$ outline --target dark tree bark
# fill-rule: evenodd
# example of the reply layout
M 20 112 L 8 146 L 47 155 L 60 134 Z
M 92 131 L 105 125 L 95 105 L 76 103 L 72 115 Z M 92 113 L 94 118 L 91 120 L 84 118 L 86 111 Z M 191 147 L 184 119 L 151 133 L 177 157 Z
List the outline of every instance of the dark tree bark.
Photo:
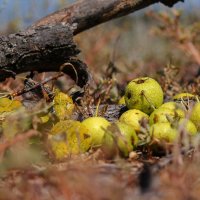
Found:
M 75 57 L 80 52 L 73 41 L 73 35 L 77 34 L 92 27 L 104 22 L 130 13 L 148 6 L 155 3 L 161 2 L 167 5 L 171 6 L 175 3 L 182 0 L 80 0 L 64 9 L 54 13 L 40 20 L 24 31 L 18 33 L 0 37 L 0 81 L 4 81 L 8 77 L 15 77 L 15 75 L 23 72 L 36 71 L 40 72 L 51 71 L 59 71 L 62 64 L 67 63 L 64 68 L 64 72 L 71 76 L 75 80 L 79 86 L 84 86 L 87 82 L 89 78 L 86 65 Z
M 102 23 L 128 14 L 144 8 L 156 3 L 160 2 L 168 6 L 172 6 L 176 3 L 184 0 L 80 0 L 68 7 L 58 11 L 45 17 L 38 21 L 29 28 L 30 29 L 43 25 L 50 24 L 69 23 L 72 28 L 75 35 L 90 28 Z
M 32 71 L 44 72 L 53 71 L 59 71 L 62 64 L 66 62 L 66 67 L 63 68 L 62 71 L 69 75 L 75 80 L 76 80 L 78 85 L 81 86 L 85 85 L 88 80 L 88 75 L 86 65 L 79 60 L 75 58 L 80 51 L 79 50 L 73 40 L 73 36 L 69 26 L 60 24 L 52 27 L 51 25 L 38 27 L 32 30 L 21 32 L 7 36 L 0 36 L 0 81 L 4 81 L 8 77 L 15 76 L 15 74 Z

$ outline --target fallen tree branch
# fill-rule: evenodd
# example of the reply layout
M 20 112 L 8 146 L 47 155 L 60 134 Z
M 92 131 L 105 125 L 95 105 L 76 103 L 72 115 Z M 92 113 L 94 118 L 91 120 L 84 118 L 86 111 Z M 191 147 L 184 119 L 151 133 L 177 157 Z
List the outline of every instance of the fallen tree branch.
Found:
M 77 85 L 81 86 L 85 85 L 88 80 L 87 68 L 85 64 L 79 60 L 75 58 L 80 51 L 79 50 L 73 40 L 72 31 L 68 25 L 63 25 L 59 24 L 52 27 L 50 25 L 38 27 L 33 30 L 30 30 L 9 35 L 10 36 L 0 36 L 0 81 L 4 81 L 8 77 L 13 77 L 17 74 L 25 72 L 34 71 L 42 72 L 55 71 L 60 71 L 60 68 L 63 63 L 71 63 L 66 67 L 61 70 L 67 74 L 76 81 L 77 81 Z M 76 74 L 79 74 L 77 79 Z
M 75 80 L 80 87 L 84 86 L 90 78 L 85 64 L 76 58 L 79 52 L 80 52 L 73 41 L 73 36 L 81 32 L 106 21 L 129 14 L 130 13 L 141 9 L 155 3 L 161 2 L 171 7 L 175 3 L 183 0 L 106 0 L 80 0 L 65 9 L 56 12 L 40 20 L 24 31 L 18 33 L 0 37 L 0 81 L 4 81 L 7 77 L 15 77 L 15 75 L 23 72 L 36 71 L 40 72 L 51 71 L 60 71 L 60 66 L 64 63 L 69 63 L 70 65 L 62 70 Z M 78 81 L 77 78 L 77 73 L 78 75 Z
M 73 29 L 74 35 L 79 33 L 92 27 L 115 18 L 123 16 L 136 11 L 144 8 L 155 3 L 161 2 L 166 5 L 171 6 L 178 2 L 183 0 L 80 0 L 68 7 L 47 16 L 43 18 L 28 28 L 33 29 L 38 26 L 50 24 L 68 23 Z

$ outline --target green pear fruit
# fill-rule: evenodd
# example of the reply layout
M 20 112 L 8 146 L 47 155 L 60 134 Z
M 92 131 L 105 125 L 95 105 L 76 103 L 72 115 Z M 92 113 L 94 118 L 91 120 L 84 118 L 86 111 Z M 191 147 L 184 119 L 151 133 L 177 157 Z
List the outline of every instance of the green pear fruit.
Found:
M 121 122 L 117 121 L 117 122 L 112 123 L 110 127 L 106 133 L 105 132 L 102 144 L 103 142 L 103 150 L 112 157 L 116 152 L 116 149 L 118 149 L 123 157 L 128 157 L 130 152 L 131 152 L 137 147 L 138 141 L 138 137 L 134 129 L 131 125 Z
M 177 139 L 179 132 L 179 130 L 178 132 L 180 126 L 183 126 L 184 130 L 185 128 L 186 133 L 190 135 L 190 136 L 194 136 L 197 134 L 197 130 L 194 124 L 189 120 L 184 118 L 185 119 L 180 119 L 177 124 L 172 124 L 168 122 L 160 122 L 153 124 L 150 128 L 150 134 L 153 138 L 158 140 L 167 142 L 171 143 L 175 141 Z
M 171 110 L 178 110 L 179 109 L 184 110 L 184 106 L 182 104 L 172 101 L 168 101 L 170 102 L 166 102 L 162 104 L 159 108 L 167 108 Z
M 176 128 L 173 128 L 169 122 L 160 122 L 153 124 L 150 128 L 150 134 L 154 140 L 155 139 L 156 139 L 160 141 L 170 142 L 170 143 L 175 141 L 178 135 L 178 132 Z
M 198 131 L 200 131 L 200 102 L 199 102 L 195 104 L 193 108 L 191 113 L 190 120 L 194 123 L 197 128 Z
M 128 109 L 137 109 L 142 111 L 147 114 L 149 114 L 155 109 L 161 106 L 163 102 L 163 91 L 161 87 L 157 81 L 149 77 L 141 77 L 143 78 L 138 78 L 131 81 L 127 86 L 125 90 L 125 102 Z
M 139 131 L 141 130 L 141 126 L 140 123 L 142 120 L 146 120 L 148 123 L 149 117 L 146 113 L 145 113 L 139 110 L 135 109 L 130 109 L 132 110 L 129 110 L 123 113 L 119 119 L 119 121 L 130 125 L 136 130 L 134 131 Z
M 102 140 L 104 136 L 105 132 L 105 131 L 110 124 L 111 123 L 104 118 L 102 117 L 90 117 L 86 119 L 81 123 L 88 129 L 88 133 L 92 139 L 92 144 L 93 146 L 97 146 L 102 145 Z
M 120 150 L 123 155 L 123 156 L 127 157 L 132 150 L 137 146 L 138 142 L 138 138 L 136 133 L 133 127 L 132 126 L 121 122 L 117 122 L 117 125 L 120 131 L 120 135 L 121 134 L 118 138 L 117 142 L 119 150 Z
M 181 118 L 185 117 L 185 114 L 183 110 L 181 109 L 171 109 L 165 106 L 161 107 L 152 112 L 149 118 L 149 124 L 152 125 L 159 122 L 172 122 L 174 120 L 179 120 Z M 171 104 L 170 106 L 172 106 Z
M 183 126 L 187 133 L 192 136 L 196 135 L 198 131 L 197 130 L 196 126 L 195 125 L 192 121 L 185 118 L 184 118 L 180 119 L 180 120 L 178 124 L 179 126 Z
M 188 93 L 178 93 L 180 94 L 176 94 L 173 98 L 173 100 L 179 101 L 184 100 L 192 99 L 196 99 L 196 96 L 194 94 Z
M 62 159 L 71 155 L 75 155 L 77 154 L 84 153 L 91 147 L 91 143 L 92 139 L 88 133 L 88 130 L 81 122 L 72 120 L 64 120 L 66 121 L 61 121 L 55 124 L 51 130 L 49 134 L 48 140 L 51 146 L 53 154 L 54 154 L 57 159 Z

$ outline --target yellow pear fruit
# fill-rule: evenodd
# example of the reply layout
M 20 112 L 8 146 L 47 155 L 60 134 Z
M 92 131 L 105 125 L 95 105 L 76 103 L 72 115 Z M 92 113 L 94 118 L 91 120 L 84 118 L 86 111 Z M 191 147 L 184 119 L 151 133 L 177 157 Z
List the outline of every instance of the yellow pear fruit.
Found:
M 174 120 L 179 120 L 181 118 L 185 117 L 185 114 L 183 110 L 181 109 L 171 109 L 164 106 L 163 108 L 161 105 L 161 107 L 152 112 L 149 118 L 149 124 L 152 125 L 159 122 L 172 122 Z
M 111 123 L 104 118 L 102 117 L 90 117 L 86 119 L 81 123 L 88 129 L 88 134 L 89 134 L 92 140 L 92 144 L 93 146 L 97 146 L 102 145 L 102 140 L 104 136 L 105 132 L 105 131 L 110 124 Z
M 179 101 L 182 100 L 194 99 L 197 97 L 193 94 L 189 93 L 178 93 L 180 94 L 176 94 L 173 98 L 173 100 Z
M 153 124 L 150 128 L 150 134 L 154 139 L 158 139 L 158 140 L 167 142 L 171 143 L 175 141 L 177 139 L 179 132 L 179 130 L 178 132 L 180 126 L 184 126 L 183 127 L 187 134 L 191 136 L 195 136 L 197 134 L 197 130 L 194 124 L 189 120 L 184 118 L 185 119 L 180 119 L 176 125 L 172 124 L 168 122 L 160 122 Z
M 156 139 L 160 141 L 171 142 L 175 141 L 178 135 L 178 132 L 176 128 L 173 128 L 169 122 L 160 122 L 153 124 L 150 128 L 150 134 L 154 140 L 155 139 Z
M 140 123 L 143 119 L 144 120 L 148 121 L 149 120 L 149 116 L 145 113 L 139 110 L 135 109 L 131 109 L 125 112 L 120 116 L 119 121 L 130 125 L 136 130 L 134 131 L 139 131 L 141 130 L 141 126 Z
M 197 134 L 197 132 L 198 132 L 196 127 L 194 123 L 192 121 L 185 118 L 184 118 L 180 119 L 180 120 L 178 124 L 179 126 L 183 126 L 185 130 L 188 134 L 192 136 Z
M 134 129 L 131 125 L 121 122 L 117 121 L 117 122 L 112 123 L 110 127 L 108 128 L 106 133 L 104 135 L 102 144 L 103 150 L 109 157 L 113 157 L 114 154 L 115 156 L 116 150 L 117 148 L 123 157 L 128 157 L 130 152 L 137 147 L 138 141 L 138 137 Z
M 61 159 L 67 157 L 71 155 L 77 155 L 75 154 L 85 153 L 91 146 L 91 142 L 92 140 L 89 134 L 88 135 L 88 130 L 83 124 L 78 121 L 70 120 L 64 120 L 66 121 L 61 121 L 55 124 L 51 130 L 49 134 L 49 142 L 52 148 L 53 153 L 57 159 Z
M 138 137 L 133 127 L 132 126 L 121 122 L 117 122 L 117 125 L 120 131 L 120 135 L 117 140 L 117 144 L 120 151 L 125 157 L 129 156 L 129 153 L 137 146 L 138 142 Z
M 142 111 L 147 114 L 149 114 L 155 109 L 161 106 L 163 102 L 163 91 L 159 83 L 155 80 L 149 77 L 141 77 L 143 78 L 138 78 L 131 81 L 127 86 L 125 90 L 125 99 L 126 105 L 128 108 L 129 109 L 137 109 Z
M 190 115 L 190 120 L 194 123 L 197 128 L 198 131 L 200 131 L 200 102 L 199 102 L 195 104 L 192 110 L 191 117 Z

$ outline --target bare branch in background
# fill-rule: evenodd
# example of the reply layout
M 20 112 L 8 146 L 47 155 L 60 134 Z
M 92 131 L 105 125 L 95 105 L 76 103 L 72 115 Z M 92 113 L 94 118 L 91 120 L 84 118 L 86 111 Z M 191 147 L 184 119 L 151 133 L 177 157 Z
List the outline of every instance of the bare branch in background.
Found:
M 136 11 L 140 10 L 153 4 L 161 2 L 167 6 L 171 6 L 178 2 L 184 0 L 108 0 L 80 0 L 66 8 L 62 9 L 41 19 L 28 28 L 30 29 L 34 28 L 38 26 L 50 24 L 69 23 L 74 30 L 75 35 L 90 28 L 112 19 L 127 15 Z
M 73 41 L 73 36 L 92 27 L 115 18 L 123 16 L 141 9 L 155 3 L 161 2 L 170 6 L 179 1 L 177 0 L 111 0 L 80 0 L 66 8 L 56 12 L 40 20 L 23 32 L 0 37 L 0 81 L 4 81 L 7 77 L 13 77 L 17 74 L 24 72 L 36 71 L 40 72 L 51 71 L 60 71 L 60 66 L 66 62 L 70 63 L 73 67 L 69 66 L 63 70 L 73 79 L 76 80 L 77 78 L 76 74 L 78 74 L 78 80 L 77 85 L 81 86 L 81 87 L 85 85 L 89 79 L 89 75 L 85 64 L 76 58 L 77 54 L 80 52 Z

